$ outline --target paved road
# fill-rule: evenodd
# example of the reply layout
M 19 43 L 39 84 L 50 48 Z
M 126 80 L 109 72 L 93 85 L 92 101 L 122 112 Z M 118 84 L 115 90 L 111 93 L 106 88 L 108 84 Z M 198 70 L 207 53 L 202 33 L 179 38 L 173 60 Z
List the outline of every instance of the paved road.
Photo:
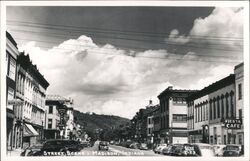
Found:
M 163 155 L 156 154 L 151 150 L 147 150 L 131 149 L 119 146 L 113 145 L 109 145 L 109 150 L 105 151 L 101 150 L 98 150 L 99 141 L 96 141 L 93 147 L 85 148 L 81 151 L 82 155 L 93 156 L 161 156 Z

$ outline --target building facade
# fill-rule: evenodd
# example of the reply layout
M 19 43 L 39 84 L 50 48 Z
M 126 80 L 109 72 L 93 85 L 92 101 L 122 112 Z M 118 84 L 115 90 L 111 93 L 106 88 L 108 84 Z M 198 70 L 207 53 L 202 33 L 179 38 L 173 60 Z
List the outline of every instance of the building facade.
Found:
M 234 70 L 235 78 L 235 86 L 236 90 L 235 94 L 236 98 L 236 118 L 241 119 L 242 121 L 242 123 L 244 123 L 243 121 L 244 117 L 244 106 L 243 102 L 244 98 L 244 64 L 242 63 L 238 65 L 236 65 Z M 240 130 L 239 128 L 236 132 L 236 144 L 244 144 L 244 124 L 243 124 L 242 125 Z
M 70 99 L 67 99 L 59 95 L 48 95 L 46 98 L 46 120 L 45 139 L 54 139 L 58 138 L 67 139 L 73 139 L 76 134 L 76 129 L 74 121 L 73 108 L 73 100 L 69 98 Z
M 13 138 L 14 132 L 14 128 L 13 128 L 15 120 L 15 116 L 14 112 L 15 110 L 15 106 L 16 106 L 14 102 L 15 102 L 16 88 L 16 61 L 19 54 L 16 42 L 15 41 L 11 35 L 7 32 L 6 33 L 6 57 L 5 61 L 6 65 L 6 116 L 7 114 L 6 121 L 6 128 L 7 126 L 6 132 L 7 130 L 6 138 L 6 142 L 7 150 L 12 150 L 13 146 L 15 146 L 14 140 Z
M 36 65 L 33 65 L 28 55 L 22 53 L 18 56 L 17 61 L 18 67 L 16 89 L 17 87 L 17 98 L 23 101 L 24 103 L 16 108 L 16 118 L 18 118 L 16 125 L 17 130 L 14 137 L 12 137 L 16 140 L 17 148 L 21 144 L 25 147 L 42 142 L 43 136 L 43 130 L 45 126 L 45 103 L 46 91 L 49 85 L 47 81 L 37 68 Z M 19 124 L 21 121 L 21 127 Z
M 188 141 L 187 136 L 187 107 L 186 98 L 190 95 L 197 91 L 187 90 L 177 90 L 170 86 L 159 95 L 158 97 L 160 101 L 160 135 L 161 143 L 168 143 L 166 144 L 175 143 L 185 143 Z
M 235 130 L 229 129 L 225 127 L 225 119 L 232 119 L 236 118 L 235 90 L 235 76 L 236 75 L 232 74 L 216 82 L 194 94 L 187 99 L 188 103 L 188 119 L 189 141 L 191 143 L 197 143 L 197 142 L 213 144 L 236 144 L 236 139 Z

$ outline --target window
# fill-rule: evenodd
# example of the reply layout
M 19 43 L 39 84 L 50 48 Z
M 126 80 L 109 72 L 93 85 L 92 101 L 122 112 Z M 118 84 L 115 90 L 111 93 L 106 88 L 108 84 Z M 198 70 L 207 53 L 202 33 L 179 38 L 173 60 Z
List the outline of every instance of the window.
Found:
M 49 106 L 49 114 L 52 114 L 53 112 L 53 106 Z
M 13 100 L 14 98 L 14 90 L 13 89 L 9 87 L 8 89 L 8 93 L 7 100 L 10 101 L 8 100 Z M 7 101 L 7 105 L 8 109 L 14 110 L 13 109 L 13 105 L 8 105 L 8 103 Z
M 186 99 L 181 97 L 174 97 L 173 99 L 173 103 L 178 104 L 186 104 Z
M 185 114 L 173 114 L 173 121 L 176 122 L 183 122 L 187 121 L 187 115 Z
M 228 112 L 229 112 L 229 108 L 228 97 L 226 97 L 226 109 L 225 114 L 226 112 L 226 118 L 228 118 L 229 117 Z
M 209 117 L 211 121 L 212 119 L 212 102 L 210 102 L 209 105 Z
M 195 108 L 195 122 L 197 122 L 197 105 Z
M 238 84 L 238 99 L 241 100 L 242 98 L 242 84 L 240 84 L 242 83 Z
M 239 109 L 239 119 L 242 119 L 242 109 Z
M 220 100 L 221 99 L 217 98 L 217 114 L 218 118 L 222 117 L 220 115 Z
M 52 119 L 48 119 L 48 129 L 51 129 L 52 127 Z
M 10 57 L 10 62 L 8 63 L 10 63 L 8 75 L 11 79 L 15 80 L 16 66 L 16 62 L 14 58 Z
M 241 144 L 243 144 L 243 139 L 242 135 L 239 135 L 239 144 L 243 145 Z

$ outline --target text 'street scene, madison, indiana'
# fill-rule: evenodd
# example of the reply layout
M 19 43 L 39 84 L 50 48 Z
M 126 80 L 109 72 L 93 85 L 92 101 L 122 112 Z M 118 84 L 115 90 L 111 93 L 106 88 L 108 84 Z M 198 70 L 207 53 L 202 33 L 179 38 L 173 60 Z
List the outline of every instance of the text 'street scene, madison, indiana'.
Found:
M 90 6 L 6 6 L 6 46 L 4 79 L 6 79 L 6 151 L 7 157 L 16 156 L 24 157 L 29 156 L 136 156 L 151 156 L 168 158 L 185 157 L 244 157 L 244 116 L 248 117 L 244 113 L 244 82 L 244 64 L 243 51 L 244 7 L 186 7 L 174 6 L 153 7 L 133 6 L 128 7 Z

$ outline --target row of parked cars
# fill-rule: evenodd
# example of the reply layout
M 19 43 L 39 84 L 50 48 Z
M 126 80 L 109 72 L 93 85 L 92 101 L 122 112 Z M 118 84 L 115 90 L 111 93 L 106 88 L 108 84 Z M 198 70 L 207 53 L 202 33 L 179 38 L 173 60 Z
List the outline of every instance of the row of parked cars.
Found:
M 149 149 L 147 144 L 146 143 L 142 143 L 134 142 L 129 140 L 127 141 L 120 142 L 114 141 L 110 141 L 111 146 L 112 144 L 125 147 L 128 148 L 134 149 L 147 150 Z
M 205 157 L 222 156 L 226 156 L 224 157 L 230 156 L 235 157 L 244 155 L 244 146 L 240 145 L 234 145 L 236 144 L 230 145 L 212 145 L 208 144 L 198 143 L 191 144 L 187 143 L 188 144 L 171 144 L 169 145 L 165 144 L 161 144 L 157 145 L 154 149 L 154 152 L 160 154 L 174 156 L 200 156 Z
M 82 150 L 83 148 L 92 146 L 90 142 L 82 142 L 74 140 L 52 139 L 54 140 L 48 140 L 46 141 L 42 144 L 35 145 L 28 147 L 22 151 L 20 155 L 23 156 L 45 156 L 62 155 L 66 155 L 72 152 L 78 152 Z

